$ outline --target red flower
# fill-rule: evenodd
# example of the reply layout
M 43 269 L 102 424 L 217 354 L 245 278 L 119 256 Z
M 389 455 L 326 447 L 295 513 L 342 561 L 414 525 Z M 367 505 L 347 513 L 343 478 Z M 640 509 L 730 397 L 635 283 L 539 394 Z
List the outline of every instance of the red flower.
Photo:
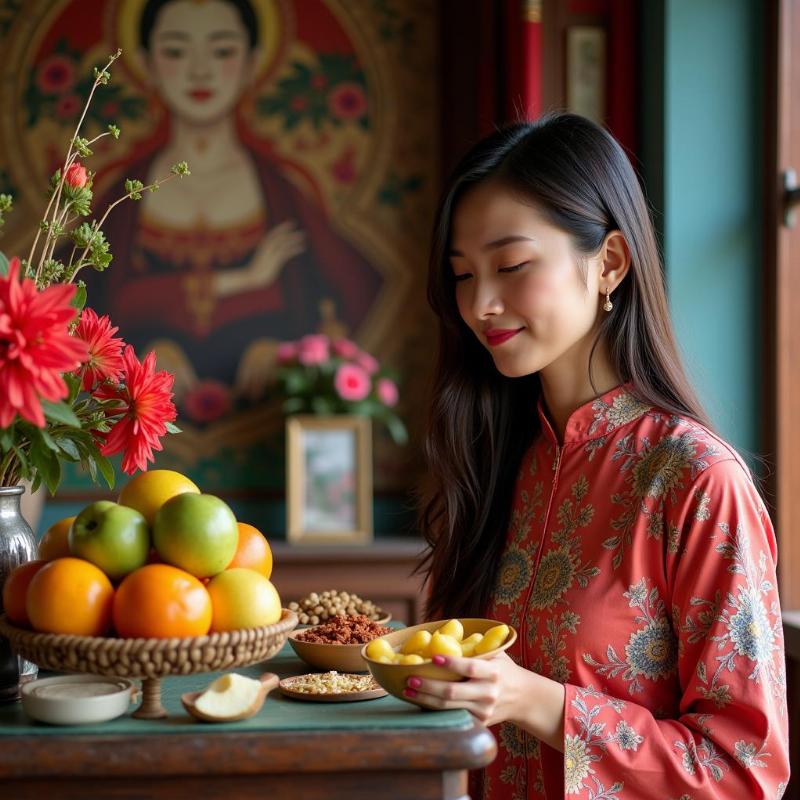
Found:
M 123 367 L 122 352 L 124 341 L 113 336 L 119 328 L 111 325 L 108 315 L 100 317 L 90 308 L 86 308 L 82 313 L 75 335 L 86 343 L 89 353 L 89 359 L 82 367 L 82 388 L 88 391 L 97 383 L 110 379 L 116 381 Z
M 127 344 L 123 356 L 122 384 L 116 385 L 103 385 L 94 393 L 98 399 L 117 399 L 122 405 L 110 411 L 111 415 L 124 414 L 108 433 L 103 435 L 105 441 L 101 449 L 101 454 L 109 456 L 125 450 L 121 468 L 126 474 L 133 474 L 137 469 L 146 470 L 148 461 L 154 461 L 153 451 L 164 449 L 159 439 L 167 433 L 166 422 L 175 421 L 177 414 L 172 398 L 173 375 L 166 371 L 155 371 L 155 352 L 150 352 L 142 363 L 138 360 L 132 347 Z
M 86 169 L 80 162 L 76 161 L 67 168 L 65 175 L 65 181 L 71 186 L 75 188 L 82 188 L 86 185 L 88 178 L 88 174 Z
M 17 414 L 41 428 L 46 424 L 40 400 L 59 401 L 68 395 L 68 388 L 61 373 L 75 371 L 87 357 L 86 343 L 69 334 L 68 326 L 78 311 L 69 304 L 77 289 L 72 284 L 56 284 L 41 291 L 37 290 L 34 281 L 27 278 L 19 281 L 20 261 L 16 257 L 10 261 L 7 275 L 0 278 L 0 429 L 10 426 Z
M 36 79 L 38 85 L 41 91 L 47 94 L 54 94 L 67 91 L 72 88 L 76 81 L 75 65 L 72 61 L 60 55 L 53 55 L 44 62 L 39 68 Z
M 195 421 L 205 423 L 213 421 L 227 413 L 231 406 L 231 400 L 230 391 L 226 385 L 218 381 L 207 380 L 199 383 L 184 396 L 182 405 L 188 416 Z
M 367 112 L 367 99 L 363 89 L 359 84 L 352 82 L 344 82 L 335 87 L 328 96 L 328 106 L 333 115 L 343 119 L 359 119 Z

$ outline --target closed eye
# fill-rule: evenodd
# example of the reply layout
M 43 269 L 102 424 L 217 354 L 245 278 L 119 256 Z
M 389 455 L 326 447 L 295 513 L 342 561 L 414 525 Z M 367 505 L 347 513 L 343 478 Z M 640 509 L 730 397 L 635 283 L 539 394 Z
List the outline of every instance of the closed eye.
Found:
M 472 277 L 470 273 L 464 273 L 462 274 L 454 274 L 453 277 L 456 282 L 462 282 L 466 280 L 471 277 Z
M 519 271 L 523 267 L 531 262 L 528 261 L 515 265 L 498 269 L 499 272 L 507 273 L 511 273 Z

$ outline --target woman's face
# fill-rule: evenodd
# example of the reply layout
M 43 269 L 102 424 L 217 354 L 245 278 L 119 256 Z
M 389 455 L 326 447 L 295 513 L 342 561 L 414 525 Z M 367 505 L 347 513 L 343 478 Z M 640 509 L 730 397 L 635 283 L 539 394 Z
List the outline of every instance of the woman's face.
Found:
M 461 198 L 453 214 L 450 261 L 456 280 L 456 300 L 461 317 L 492 356 L 497 369 L 506 377 L 517 377 L 541 371 L 556 364 L 571 365 L 585 373 L 585 355 L 591 344 L 601 305 L 601 261 L 599 257 L 589 258 L 586 282 L 578 266 L 579 258 L 567 234 L 547 221 L 535 208 L 520 201 L 513 193 L 496 183 L 487 182 L 477 185 Z
M 174 0 L 163 7 L 158 15 L 150 38 L 148 60 L 149 74 L 167 106 L 173 114 L 199 126 L 215 121 L 233 110 L 251 75 L 252 62 L 247 31 L 234 7 L 222 0 L 198 2 L 191 0 Z

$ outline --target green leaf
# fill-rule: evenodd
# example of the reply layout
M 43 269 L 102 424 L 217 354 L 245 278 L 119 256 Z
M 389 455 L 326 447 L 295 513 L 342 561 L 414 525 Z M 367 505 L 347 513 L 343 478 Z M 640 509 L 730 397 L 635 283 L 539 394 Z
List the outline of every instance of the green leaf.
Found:
M 334 413 L 335 410 L 334 405 L 329 399 L 321 397 L 313 397 L 311 403 L 312 409 L 315 414 L 322 415 L 328 415 Z
M 51 421 L 60 423 L 71 427 L 80 428 L 82 424 L 71 408 L 63 402 L 54 402 L 46 400 L 42 400 L 42 404 L 46 418 Z
M 177 426 L 171 422 L 166 422 L 165 424 L 167 432 L 174 434 L 180 433 L 183 431 Z
M 80 461 L 80 453 L 77 444 L 72 440 L 64 435 L 56 439 L 57 444 L 61 452 L 65 454 L 71 459 L 75 461 Z
M 115 470 L 109 459 L 98 453 L 94 458 L 109 489 L 113 489 L 115 484 Z
M 297 413 L 304 410 L 306 403 L 304 399 L 296 397 L 287 399 L 283 404 L 283 411 L 286 415 Z
M 392 415 L 385 418 L 385 422 L 389 432 L 393 440 L 396 444 L 402 445 L 408 443 L 408 435 L 405 427 L 401 420 L 396 415 Z
M 3 451 L 7 451 L 12 448 L 14 440 L 13 434 L 14 428 L 13 424 L 6 428 L 0 429 L 0 447 Z
M 85 305 L 87 298 L 86 284 L 83 281 L 79 281 L 77 285 L 77 290 L 71 301 L 71 305 L 81 311 Z
M 9 261 L 7 257 L 6 257 L 4 253 L 0 252 L 0 276 L 5 277 L 8 273 L 8 267 Z

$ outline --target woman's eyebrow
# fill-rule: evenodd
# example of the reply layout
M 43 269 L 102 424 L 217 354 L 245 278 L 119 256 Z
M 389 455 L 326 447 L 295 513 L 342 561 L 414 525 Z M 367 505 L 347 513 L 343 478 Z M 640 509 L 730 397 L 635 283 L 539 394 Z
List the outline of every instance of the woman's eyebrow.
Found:
M 518 235 L 509 235 L 493 241 L 486 244 L 481 247 L 482 252 L 493 250 L 511 243 L 522 241 L 536 241 L 533 237 Z M 460 251 L 454 248 L 451 248 L 448 254 L 451 257 L 463 257 L 464 254 Z
M 188 33 L 183 31 L 173 30 L 168 30 L 158 34 L 155 38 L 160 40 L 169 39 L 174 39 L 187 40 L 190 38 Z
M 237 39 L 245 38 L 243 34 L 237 31 L 233 30 L 223 30 L 211 33 L 208 38 L 213 41 L 221 39 Z

